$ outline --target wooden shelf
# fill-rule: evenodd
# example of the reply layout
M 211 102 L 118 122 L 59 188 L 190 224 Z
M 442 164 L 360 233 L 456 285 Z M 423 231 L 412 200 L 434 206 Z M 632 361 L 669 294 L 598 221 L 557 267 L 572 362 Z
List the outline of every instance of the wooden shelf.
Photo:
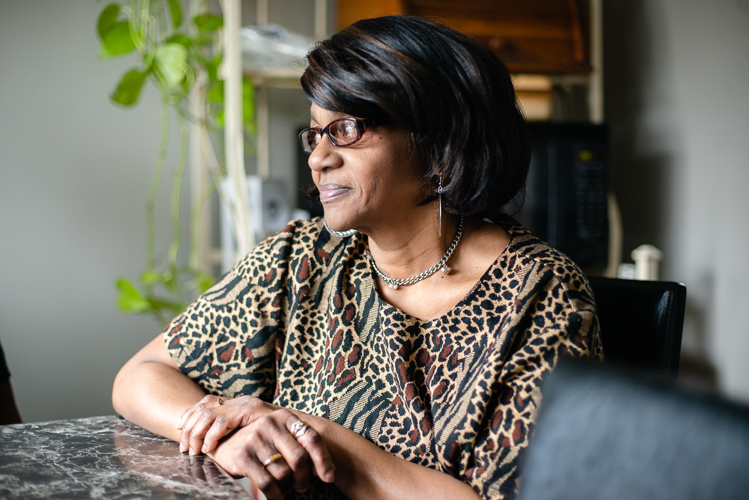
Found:
M 244 68 L 242 73 L 249 76 L 255 86 L 262 87 L 288 88 L 301 89 L 300 79 L 304 71 L 303 68 L 296 69 L 294 68 L 272 68 L 262 69 Z
M 512 73 L 563 74 L 587 74 L 591 72 L 589 48 L 590 43 L 589 28 L 589 2 L 584 0 L 388 0 L 374 5 L 358 0 L 339 0 L 339 30 L 359 19 L 392 14 L 408 14 L 435 20 L 467 34 L 488 46 L 501 58 Z

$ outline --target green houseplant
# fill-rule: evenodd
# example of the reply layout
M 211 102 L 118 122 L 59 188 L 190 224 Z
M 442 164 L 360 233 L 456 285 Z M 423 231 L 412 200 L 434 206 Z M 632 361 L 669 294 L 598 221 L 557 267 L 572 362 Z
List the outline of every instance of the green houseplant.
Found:
M 193 204 L 191 213 L 189 258 L 186 265 L 177 262 L 182 234 L 180 203 L 189 143 L 189 123 L 215 133 L 223 127 L 224 82 L 220 77 L 222 53 L 217 44 L 218 33 L 223 25 L 223 17 L 208 11 L 208 2 L 200 2 L 189 21 L 184 20 L 185 10 L 179 0 L 133 0 L 126 4 L 109 3 L 98 16 L 97 32 L 101 42 L 100 57 L 104 59 L 134 54 L 138 56 L 138 64 L 123 75 L 110 97 L 113 102 L 126 108 L 136 105 L 144 87 L 149 81 L 157 90 L 161 99 L 161 138 L 146 204 L 147 235 L 146 242 L 146 266 L 136 282 L 123 276 L 117 279 L 118 306 L 123 312 L 152 314 L 163 324 L 169 317 L 182 311 L 187 303 L 213 283 L 214 277 L 209 271 L 199 268 L 197 251 L 198 223 L 201 205 L 215 190 L 225 172 L 221 165 L 213 172 L 213 181 Z M 166 165 L 172 112 L 176 118 L 180 138 L 179 153 L 174 166 L 170 207 L 172 223 L 172 236 L 165 261 L 157 262 L 155 244 L 155 201 Z M 246 133 L 253 134 L 254 107 L 253 88 L 249 79 L 243 78 L 243 120 Z M 192 91 L 200 92 L 203 109 L 199 119 L 191 114 L 189 97 Z

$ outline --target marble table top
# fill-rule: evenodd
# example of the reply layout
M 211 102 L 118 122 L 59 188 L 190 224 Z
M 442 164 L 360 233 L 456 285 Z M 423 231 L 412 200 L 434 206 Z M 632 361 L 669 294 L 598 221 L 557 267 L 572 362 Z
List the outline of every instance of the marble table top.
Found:
M 0 426 L 0 499 L 70 498 L 132 499 L 137 498 L 168 499 L 228 498 L 239 499 L 253 499 L 249 492 L 207 457 L 190 457 L 180 453 L 176 443 L 157 436 L 115 415 L 71 420 Z

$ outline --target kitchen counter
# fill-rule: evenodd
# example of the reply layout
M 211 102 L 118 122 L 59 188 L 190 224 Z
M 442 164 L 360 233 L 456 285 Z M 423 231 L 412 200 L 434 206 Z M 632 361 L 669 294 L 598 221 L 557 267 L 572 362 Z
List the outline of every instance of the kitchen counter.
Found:
M 244 487 L 216 465 L 210 458 L 202 456 L 192 457 L 179 452 L 177 443 L 155 435 L 115 415 L 71 420 L 0 426 L 0 499 L 66 498 L 126 498 L 181 499 L 216 498 L 250 499 L 254 498 Z

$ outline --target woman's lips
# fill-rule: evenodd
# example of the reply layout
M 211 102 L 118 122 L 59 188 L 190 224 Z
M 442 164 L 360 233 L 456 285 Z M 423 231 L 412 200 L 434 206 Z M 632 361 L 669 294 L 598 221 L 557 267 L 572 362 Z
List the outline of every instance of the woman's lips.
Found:
M 352 189 L 347 187 L 335 184 L 326 184 L 319 186 L 320 202 L 330 201 L 340 197 L 352 191 Z

